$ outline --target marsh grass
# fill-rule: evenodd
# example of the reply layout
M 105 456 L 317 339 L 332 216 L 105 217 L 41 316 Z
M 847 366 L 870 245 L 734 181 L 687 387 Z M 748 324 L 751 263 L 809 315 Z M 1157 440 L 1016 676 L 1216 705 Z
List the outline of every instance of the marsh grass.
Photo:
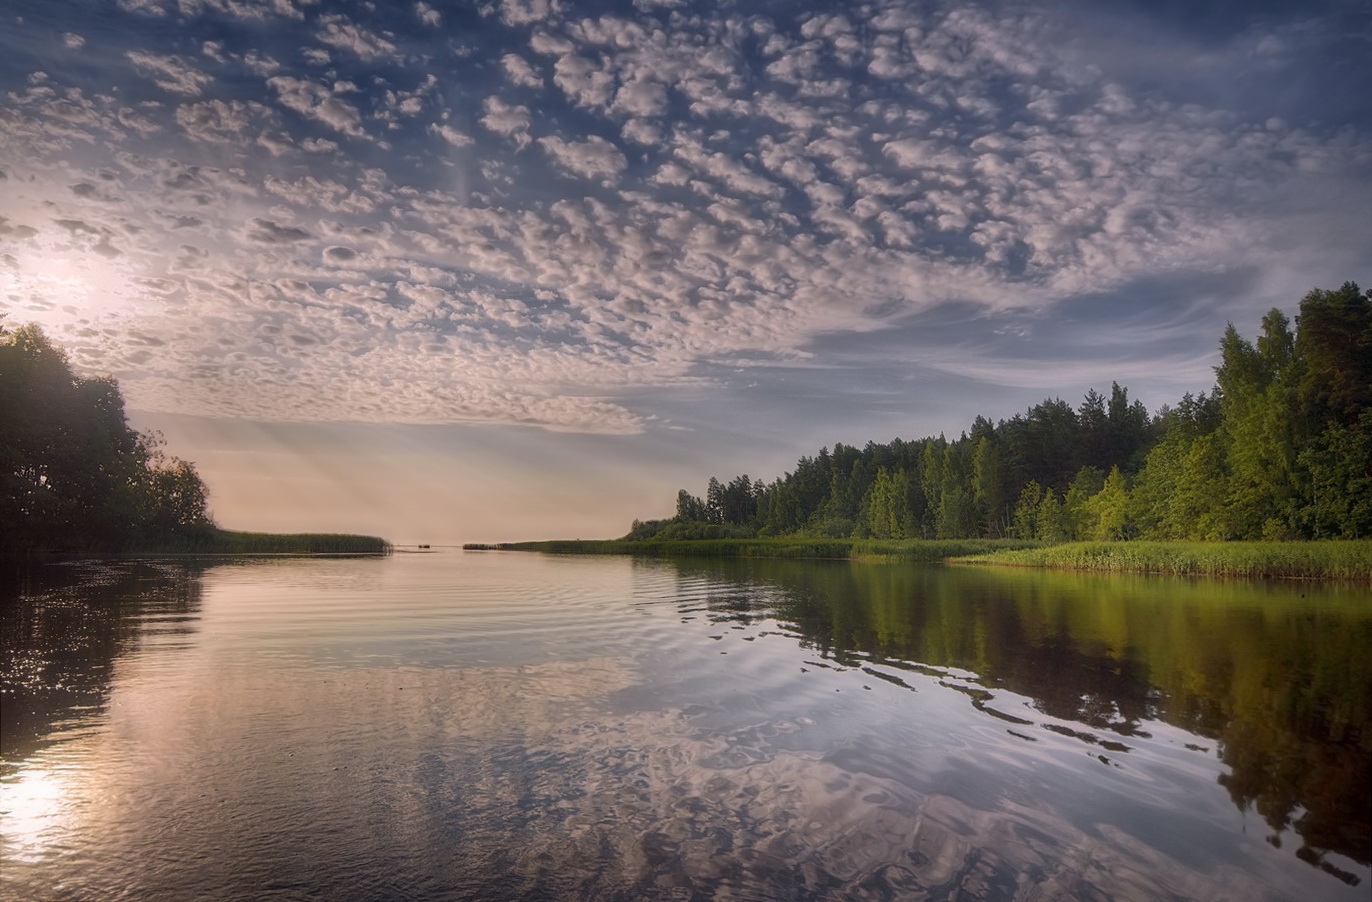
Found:
M 1332 540 L 1295 542 L 1217 542 L 1209 543 L 1130 541 L 1126 542 L 1077 542 L 1044 547 L 1013 550 L 1008 549 L 952 558 L 952 563 L 1014 566 L 1096 571 L 1268 578 L 1309 578 L 1372 581 L 1372 540 Z

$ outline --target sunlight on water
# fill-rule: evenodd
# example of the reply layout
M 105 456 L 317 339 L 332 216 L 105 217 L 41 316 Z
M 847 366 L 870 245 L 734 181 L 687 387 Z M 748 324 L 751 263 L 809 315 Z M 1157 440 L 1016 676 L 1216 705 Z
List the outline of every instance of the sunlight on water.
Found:
M 5 857 L 17 861 L 38 861 L 52 837 L 60 833 L 65 789 L 63 783 L 55 774 L 35 769 L 22 769 L 15 775 L 0 783 L 0 814 L 4 819 Z
M 5 608 L 2 898 L 560 899 L 564 898 L 917 899 L 1362 899 L 1368 884 L 1368 648 L 1372 622 L 1366 590 L 802 562 L 680 562 L 456 553 L 378 559 L 70 568 Z

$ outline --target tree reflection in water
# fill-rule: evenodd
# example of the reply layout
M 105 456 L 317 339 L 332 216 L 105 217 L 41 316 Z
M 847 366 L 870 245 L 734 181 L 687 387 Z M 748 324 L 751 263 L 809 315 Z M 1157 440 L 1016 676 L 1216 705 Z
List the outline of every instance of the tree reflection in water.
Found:
M 108 565 L 91 562 L 39 568 L 24 574 L 15 585 L 0 586 L 0 680 L 5 699 L 4 731 L 0 733 L 0 778 L 9 775 L 21 761 L 52 740 L 59 724 L 71 729 L 78 720 L 94 718 L 105 709 L 116 659 L 153 635 L 162 641 L 191 634 L 199 615 L 204 564 L 188 561 Z
M 1372 856 L 1372 828 L 1366 800 L 1372 796 L 1372 733 L 1368 729 L 1372 668 L 1372 624 L 1363 587 L 890 565 L 748 561 L 681 563 L 682 576 L 745 587 L 709 600 L 713 618 L 744 622 L 772 616 L 791 626 L 823 659 L 892 679 L 879 670 L 964 670 L 976 675 L 964 689 L 983 710 L 1026 723 L 991 706 L 991 689 L 1026 695 L 1041 714 L 1083 725 L 1079 731 L 1056 724 L 1043 725 L 1119 754 L 1129 752 L 1129 737 L 1148 737 L 1149 722 L 1160 721 L 1209 739 L 1229 771 L 1220 778 L 1239 810 L 1256 810 L 1273 831 L 1268 841 L 1279 846 L 1282 832 L 1293 829 L 1304 843 L 1297 856 L 1345 880 L 1354 879 L 1323 858 L 1333 851 L 1366 866 Z

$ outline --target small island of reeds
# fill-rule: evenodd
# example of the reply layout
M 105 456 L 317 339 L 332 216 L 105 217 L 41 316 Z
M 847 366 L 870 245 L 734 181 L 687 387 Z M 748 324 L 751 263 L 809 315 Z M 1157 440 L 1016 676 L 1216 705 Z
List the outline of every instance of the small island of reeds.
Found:
M 134 549 L 129 553 L 157 553 L 207 555 L 256 555 L 271 554 L 294 555 L 384 555 L 392 552 L 392 545 L 384 538 L 354 534 L 304 533 L 281 534 L 227 530 L 215 528 L 200 533 L 182 536 Z

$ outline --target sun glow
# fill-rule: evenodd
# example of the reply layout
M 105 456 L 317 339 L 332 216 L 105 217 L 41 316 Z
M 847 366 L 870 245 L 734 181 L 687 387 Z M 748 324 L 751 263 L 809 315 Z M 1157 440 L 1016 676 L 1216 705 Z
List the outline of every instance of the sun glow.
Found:
M 3 839 L 4 857 L 14 860 L 32 861 L 40 859 L 46 850 L 59 838 L 67 819 L 68 786 L 61 771 L 53 768 L 43 768 L 30 761 L 11 776 L 0 782 L 0 835 Z
M 91 226 L 81 219 L 55 219 L 55 226 L 26 227 L 26 231 L 13 230 L 0 255 L 0 308 L 12 322 L 35 322 L 57 335 L 76 328 L 108 325 L 110 320 L 119 320 L 149 312 L 141 254 L 116 244 L 125 244 L 124 238 L 104 227 Z M 15 199 L 14 215 L 32 214 L 24 218 L 41 222 L 21 197 Z
M 21 269 L 16 263 L 0 271 L 0 292 L 4 293 L 1 303 L 15 320 L 36 322 L 48 329 L 88 323 L 111 316 L 120 317 L 136 314 L 139 310 L 138 296 L 131 286 L 132 274 L 128 265 L 100 258 L 78 259 L 70 254 L 60 253 L 45 257 L 39 266 L 28 265 Z

